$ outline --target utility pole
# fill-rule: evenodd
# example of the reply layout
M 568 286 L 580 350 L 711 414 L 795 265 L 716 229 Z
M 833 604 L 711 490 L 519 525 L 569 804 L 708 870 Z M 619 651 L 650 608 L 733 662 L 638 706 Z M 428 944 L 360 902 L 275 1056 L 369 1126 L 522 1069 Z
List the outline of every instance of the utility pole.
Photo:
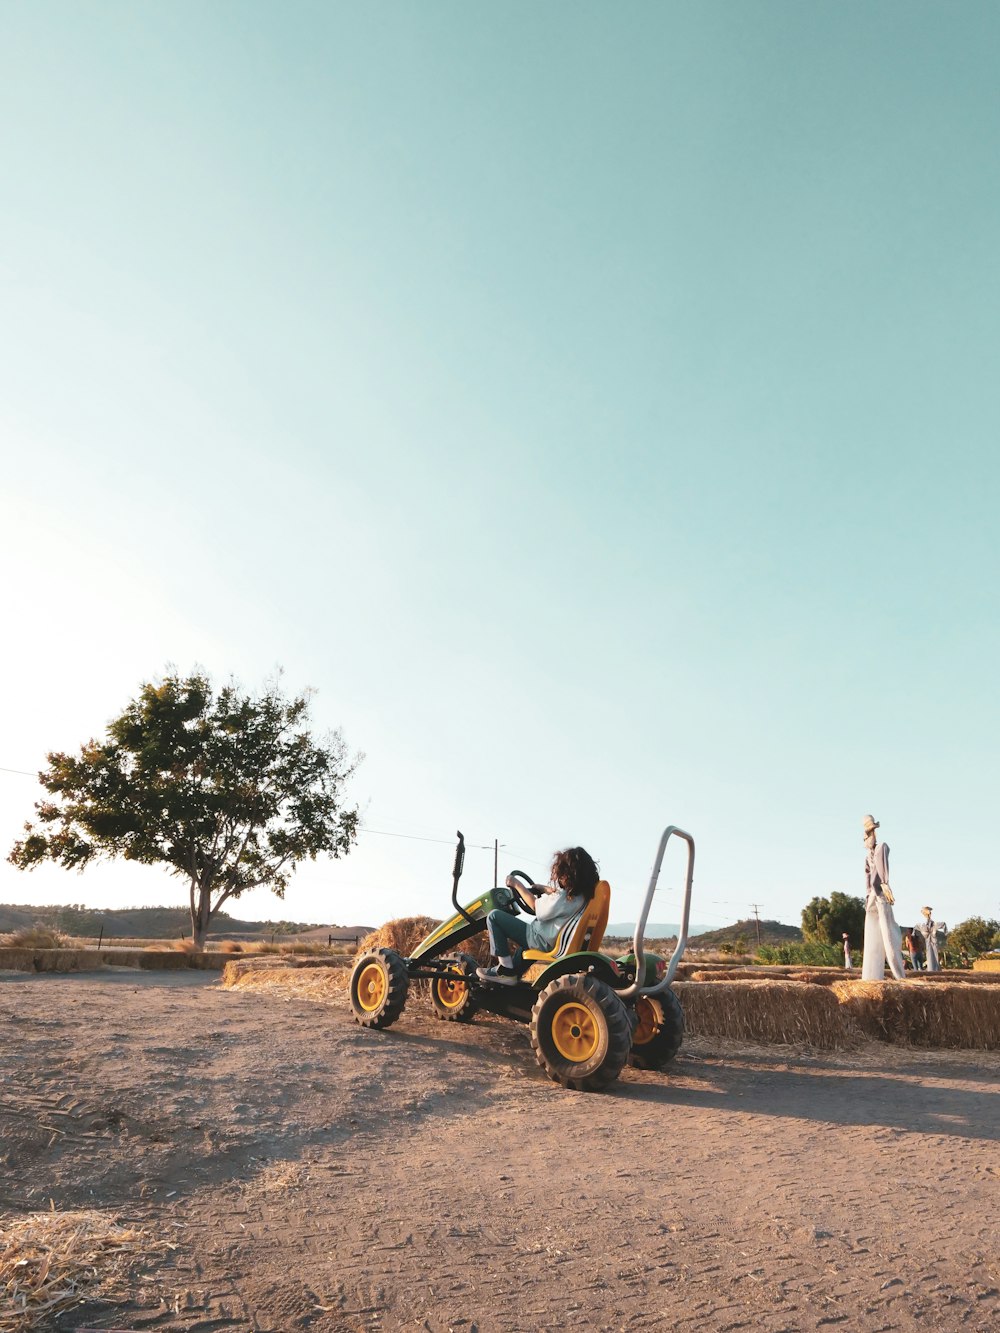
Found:
M 751 904 L 756 921 L 756 932 L 758 949 L 761 945 L 760 919 L 759 916 L 759 908 L 757 904 Z
M 494 846 L 494 876 L 493 881 L 495 887 L 498 882 L 498 846 L 499 848 L 498 839 L 495 839 Z

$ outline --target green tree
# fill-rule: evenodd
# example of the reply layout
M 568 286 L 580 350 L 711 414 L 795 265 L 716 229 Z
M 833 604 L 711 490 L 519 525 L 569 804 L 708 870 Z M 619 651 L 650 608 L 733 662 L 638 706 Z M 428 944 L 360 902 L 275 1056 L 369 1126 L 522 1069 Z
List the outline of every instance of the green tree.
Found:
M 342 804 L 342 789 L 362 756 L 350 757 L 339 731 L 314 741 L 309 729 L 309 695 L 286 699 L 273 681 L 259 695 L 245 695 L 233 681 L 216 691 L 206 675 L 196 672 L 182 679 L 176 673 L 143 685 L 137 697 L 107 727 L 105 740 L 84 743 L 77 756 L 53 752 L 38 779 L 53 799 L 36 802 L 36 822 L 25 824 L 25 837 L 14 845 L 7 860 L 24 869 L 49 860 L 78 870 L 103 857 L 163 865 L 188 881 L 192 938 L 202 948 L 211 920 L 222 904 L 257 886 L 268 886 L 281 899 L 297 863 L 321 854 L 346 855 L 355 841 L 359 812 Z
M 865 907 L 863 899 L 834 891 L 829 898 L 814 897 L 802 912 L 802 931 L 806 941 L 827 944 L 839 944 L 846 932 L 853 947 L 860 947 L 863 939 L 865 914 Z
M 947 947 L 950 954 L 957 954 L 964 950 L 973 958 L 997 947 L 1000 930 L 1000 921 L 976 916 L 961 923 L 949 931 Z

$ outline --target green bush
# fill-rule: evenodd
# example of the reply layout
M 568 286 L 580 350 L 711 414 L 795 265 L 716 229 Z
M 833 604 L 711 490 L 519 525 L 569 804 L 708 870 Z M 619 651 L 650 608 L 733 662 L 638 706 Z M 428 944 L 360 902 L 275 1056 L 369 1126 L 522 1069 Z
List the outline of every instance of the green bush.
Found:
M 789 943 L 777 945 L 761 945 L 756 952 L 756 960 L 761 963 L 769 964 L 819 966 L 837 966 L 843 964 L 843 951 L 840 946 L 816 941 L 801 943 Z
M 977 916 L 964 921 L 952 929 L 948 937 L 947 946 L 948 952 L 957 953 L 965 950 L 973 959 L 997 947 L 1000 930 L 1000 923 L 993 919 L 986 919 Z

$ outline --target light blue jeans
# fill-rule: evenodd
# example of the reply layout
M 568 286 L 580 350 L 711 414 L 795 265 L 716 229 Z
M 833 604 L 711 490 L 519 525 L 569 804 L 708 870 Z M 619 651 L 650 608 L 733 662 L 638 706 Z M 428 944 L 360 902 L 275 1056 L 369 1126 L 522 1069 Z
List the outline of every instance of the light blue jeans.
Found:
M 487 927 L 492 955 L 496 957 L 511 955 L 511 945 L 515 943 L 523 949 L 527 944 L 528 920 L 513 915 L 500 909 L 492 909 L 487 916 Z

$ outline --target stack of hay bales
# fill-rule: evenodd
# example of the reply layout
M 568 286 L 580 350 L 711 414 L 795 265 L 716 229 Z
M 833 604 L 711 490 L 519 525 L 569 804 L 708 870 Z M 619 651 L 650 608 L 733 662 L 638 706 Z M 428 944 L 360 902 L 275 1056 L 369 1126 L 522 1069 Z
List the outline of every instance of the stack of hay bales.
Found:
M 1000 1049 L 1000 988 L 951 983 L 924 986 L 910 982 L 863 982 L 831 969 L 829 974 L 804 974 L 804 980 L 716 981 L 675 983 L 673 987 L 681 1003 L 688 1032 L 694 1036 L 725 1038 L 755 1043 L 803 1044 L 823 1049 L 841 1049 L 869 1039 L 922 1047 L 981 1049 Z

